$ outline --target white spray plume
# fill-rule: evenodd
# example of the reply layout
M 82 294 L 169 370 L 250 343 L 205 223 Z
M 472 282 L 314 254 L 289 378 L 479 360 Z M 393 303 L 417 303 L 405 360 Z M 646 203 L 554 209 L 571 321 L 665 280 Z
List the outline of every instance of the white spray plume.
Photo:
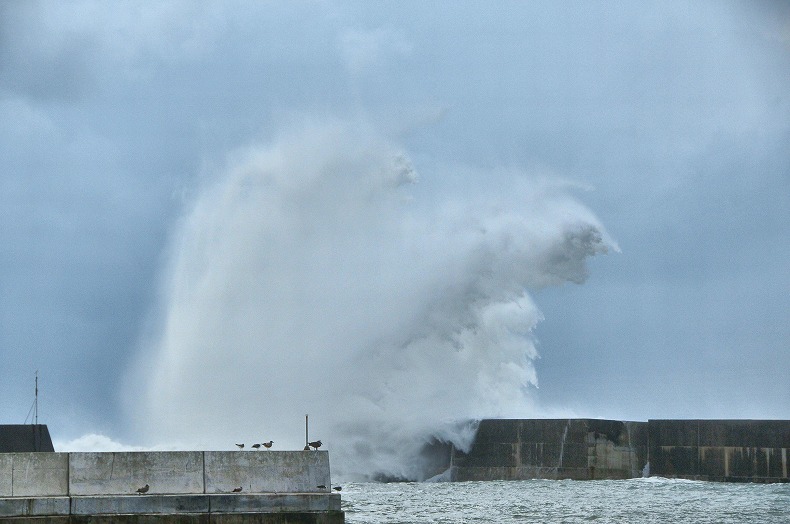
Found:
M 304 444 L 304 414 L 310 414 L 310 438 L 320 438 L 331 452 L 334 473 L 347 478 L 380 474 L 422 479 L 420 447 L 434 438 L 468 448 L 475 426 L 458 423 L 484 417 L 537 415 L 528 387 L 538 385 L 532 362 L 537 356 L 532 330 L 542 317 L 526 289 L 586 279 L 585 258 L 614 247 L 593 215 L 555 184 L 526 181 L 492 195 L 445 202 L 428 211 L 410 198 L 410 185 L 417 177 L 406 152 L 361 123 L 333 122 L 302 126 L 269 144 L 240 152 L 217 183 L 202 190 L 176 236 L 165 284 L 160 328 L 132 377 L 135 419 L 149 439 L 180 441 L 199 448 L 235 449 L 234 443 L 275 440 L 275 449 L 301 449 Z

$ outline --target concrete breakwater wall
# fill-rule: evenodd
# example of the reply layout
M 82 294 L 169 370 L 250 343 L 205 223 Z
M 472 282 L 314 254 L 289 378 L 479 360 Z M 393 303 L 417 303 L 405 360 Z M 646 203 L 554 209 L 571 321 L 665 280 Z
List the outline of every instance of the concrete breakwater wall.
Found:
M 227 522 L 305 522 L 336 523 L 344 521 L 339 494 L 332 493 L 328 453 L 320 451 L 209 452 L 180 451 L 176 452 L 58 453 L 0 453 L 0 519 L 16 519 L 20 522 Z M 148 485 L 146 494 L 138 494 L 137 489 Z
M 488 419 L 481 421 L 474 443 L 467 454 L 451 448 L 447 462 L 451 480 L 513 480 L 539 478 L 562 479 L 627 479 L 644 475 L 716 481 L 751 482 L 787 482 L 790 457 L 790 420 L 652 420 L 641 422 L 588 419 Z
M 644 423 L 589 419 L 530 419 L 518 420 L 486 419 L 481 422 L 473 445 L 468 454 L 452 449 L 451 466 L 451 479 L 455 481 L 480 480 L 523 480 L 537 478 L 586 480 L 603 478 L 616 479 L 632 478 L 640 475 L 647 456 L 647 431 Z

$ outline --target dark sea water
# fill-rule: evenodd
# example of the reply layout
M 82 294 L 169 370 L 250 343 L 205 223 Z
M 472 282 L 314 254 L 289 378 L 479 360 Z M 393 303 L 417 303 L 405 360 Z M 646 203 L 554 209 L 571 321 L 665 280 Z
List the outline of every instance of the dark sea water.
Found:
M 548 480 L 439 483 L 354 483 L 343 486 L 342 501 L 347 523 L 512 523 L 516 522 L 601 523 L 751 523 L 790 524 L 790 484 L 736 484 L 654 478 L 617 481 L 558 481 Z

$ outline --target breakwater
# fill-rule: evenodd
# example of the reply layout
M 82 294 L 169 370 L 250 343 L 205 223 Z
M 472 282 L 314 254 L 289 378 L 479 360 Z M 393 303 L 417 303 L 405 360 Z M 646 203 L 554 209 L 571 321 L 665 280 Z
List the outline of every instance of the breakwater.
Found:
M 591 419 L 487 419 L 481 421 L 474 443 L 468 453 L 452 448 L 437 447 L 437 452 L 447 457 L 444 463 L 451 480 L 515 480 L 539 478 L 588 480 L 593 479 L 621 479 L 648 476 L 734 482 L 787 482 L 790 463 L 790 421 L 780 420 L 650 420 L 646 422 Z
M 211 452 L 191 451 L 168 452 L 60 453 L 0 453 L 0 519 L 18 522 L 77 523 L 141 522 L 220 523 L 311 523 L 332 524 L 344 522 L 344 515 L 340 508 L 340 495 L 332 492 L 328 453 L 320 451 Z

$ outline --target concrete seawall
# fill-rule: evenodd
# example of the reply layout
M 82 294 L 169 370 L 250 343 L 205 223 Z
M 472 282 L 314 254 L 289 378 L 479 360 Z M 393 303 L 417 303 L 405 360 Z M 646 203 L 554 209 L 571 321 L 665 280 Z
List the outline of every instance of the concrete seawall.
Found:
M 787 482 L 790 465 L 790 421 L 776 420 L 652 420 L 641 422 L 588 419 L 488 419 L 481 421 L 474 443 L 467 454 L 450 448 L 445 464 L 451 480 L 513 480 L 539 478 L 584 480 L 591 479 L 626 479 L 645 475 L 715 481 L 746 482 Z
M 21 522 L 65 523 L 70 522 L 267 522 L 342 523 L 345 517 L 340 509 L 340 495 L 331 492 L 328 452 L 318 451 L 210 452 L 185 451 L 175 452 L 63 453 L 0 453 L 0 519 Z M 147 493 L 138 495 L 137 489 L 149 485 Z

